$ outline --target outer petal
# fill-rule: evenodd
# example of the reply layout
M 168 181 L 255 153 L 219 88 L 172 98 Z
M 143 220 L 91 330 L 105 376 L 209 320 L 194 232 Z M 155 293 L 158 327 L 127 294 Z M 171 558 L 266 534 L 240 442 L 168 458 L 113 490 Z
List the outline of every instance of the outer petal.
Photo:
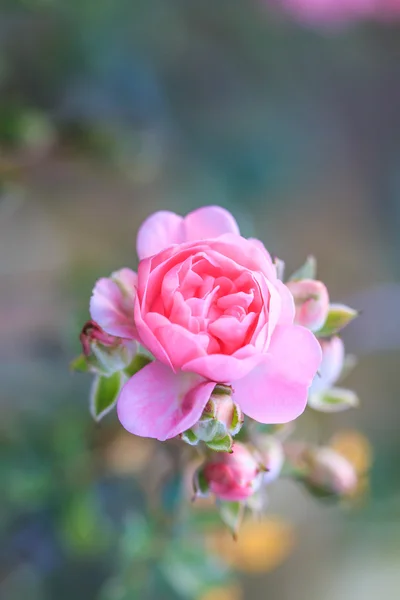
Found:
M 156 254 L 174 244 L 179 244 L 185 242 L 185 238 L 184 219 L 175 213 L 168 211 L 158 211 L 147 218 L 143 223 L 139 229 L 137 239 L 137 252 L 140 260 Z
M 232 355 L 212 354 L 197 358 L 186 363 L 182 368 L 182 370 L 199 374 L 204 377 L 220 383 L 228 383 L 244 377 L 250 373 L 263 359 L 263 355 L 255 352 L 254 347 L 250 346 L 245 346 Z
M 113 273 L 110 278 L 102 278 L 98 280 L 93 290 L 90 302 L 90 310 L 91 318 L 107 333 L 116 336 L 130 339 L 137 338 L 136 328 L 134 322 L 134 303 L 136 295 L 136 289 L 137 275 L 129 269 L 125 268 Z
M 230 212 L 219 206 L 205 206 L 194 211 L 188 214 L 184 220 L 185 224 L 185 233 L 186 241 L 196 241 L 202 239 L 214 238 L 227 233 L 240 234 L 239 228 L 236 221 Z
M 199 419 L 210 397 L 215 386 L 214 382 L 206 381 L 197 375 L 181 372 L 176 374 L 166 366 L 156 360 L 143 368 L 128 381 L 123 388 L 118 399 L 117 408 L 119 420 L 128 431 L 138 436 L 156 438 L 162 441 L 174 437 L 194 425 Z
M 284 423 L 295 419 L 303 412 L 306 406 L 309 387 L 321 361 L 321 348 L 315 336 L 308 330 L 299 326 L 278 326 L 272 338 L 269 353 L 263 357 L 263 361 L 248 375 L 234 383 L 235 399 L 239 404 L 246 415 L 262 423 Z

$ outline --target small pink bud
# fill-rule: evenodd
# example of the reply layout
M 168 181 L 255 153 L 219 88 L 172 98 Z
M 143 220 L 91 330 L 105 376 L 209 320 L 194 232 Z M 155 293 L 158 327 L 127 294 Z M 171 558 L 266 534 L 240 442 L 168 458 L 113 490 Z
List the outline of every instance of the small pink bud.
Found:
M 306 481 L 314 487 L 324 492 L 341 496 L 347 495 L 354 491 L 357 485 L 357 474 L 352 464 L 346 458 L 330 448 L 326 447 L 307 450 L 303 456 L 308 472 L 306 476 Z
M 182 439 L 191 445 L 196 445 L 200 441 L 205 442 L 207 446 L 214 450 L 225 452 L 230 451 L 232 447 L 233 441 L 232 437 L 238 433 L 242 426 L 244 418 L 243 414 L 239 406 L 233 400 L 231 387 L 219 384 L 215 388 L 199 420 L 192 428 L 181 435 Z
M 91 348 L 91 344 L 94 342 L 100 343 L 102 345 L 109 348 L 117 346 L 121 338 L 116 338 L 116 337 L 106 333 L 94 320 L 90 320 L 85 323 L 82 329 L 80 336 L 80 341 L 82 345 L 83 352 L 85 356 L 89 356 L 92 352 Z
M 258 457 L 253 453 L 243 444 L 238 442 L 233 445 L 231 453 L 217 453 L 211 456 L 197 473 L 197 480 L 202 482 L 201 492 L 209 491 L 213 493 L 221 500 L 234 501 L 240 501 L 244 500 L 253 494 L 259 487 L 262 482 L 262 477 L 264 468 L 257 459 Z
M 329 309 L 329 295 L 326 287 L 322 282 L 310 279 L 295 281 L 290 281 L 286 284 L 293 296 L 295 304 L 295 322 L 313 331 L 317 331 L 325 324 Z
M 136 341 L 123 339 L 106 333 L 95 321 L 91 320 L 84 324 L 80 337 L 83 352 L 92 371 L 103 374 L 108 376 L 127 367 L 132 362 L 137 350 L 137 345 Z

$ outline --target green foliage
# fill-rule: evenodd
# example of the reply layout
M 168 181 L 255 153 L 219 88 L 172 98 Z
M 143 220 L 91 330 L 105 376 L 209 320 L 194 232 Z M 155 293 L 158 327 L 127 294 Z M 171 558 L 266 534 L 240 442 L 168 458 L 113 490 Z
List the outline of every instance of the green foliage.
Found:
M 327 318 L 323 326 L 315 335 L 318 337 L 329 337 L 338 333 L 353 320 L 358 316 L 358 312 L 351 308 L 341 304 L 331 304 Z

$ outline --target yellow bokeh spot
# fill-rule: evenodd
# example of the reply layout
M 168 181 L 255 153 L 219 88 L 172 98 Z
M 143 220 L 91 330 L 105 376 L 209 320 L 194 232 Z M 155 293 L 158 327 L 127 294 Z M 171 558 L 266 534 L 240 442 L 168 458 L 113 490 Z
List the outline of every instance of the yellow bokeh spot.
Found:
M 258 521 L 250 520 L 243 523 L 238 532 L 238 538 L 235 542 L 227 530 L 220 530 L 206 537 L 211 551 L 231 567 L 244 572 L 257 573 L 270 571 L 281 565 L 290 554 L 295 544 L 295 535 L 293 527 L 288 523 L 277 517 Z
M 360 432 L 355 430 L 344 430 L 336 433 L 330 444 L 332 448 L 347 459 L 353 466 L 359 475 L 364 474 L 370 469 L 372 461 L 372 448 L 370 443 L 366 436 Z
M 145 438 L 139 438 L 123 430 L 118 435 L 108 446 L 105 451 L 105 462 L 108 469 L 115 474 L 122 475 L 136 474 L 143 470 L 148 464 L 154 452 L 154 445 L 152 441 Z
M 213 588 L 206 592 L 199 600 L 241 600 L 243 597 L 241 587 L 232 585 L 230 586 Z

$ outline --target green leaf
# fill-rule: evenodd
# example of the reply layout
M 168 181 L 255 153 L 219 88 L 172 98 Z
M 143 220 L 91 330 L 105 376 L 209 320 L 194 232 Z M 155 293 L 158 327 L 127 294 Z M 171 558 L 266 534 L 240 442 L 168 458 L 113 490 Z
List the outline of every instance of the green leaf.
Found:
M 356 408 L 359 404 L 359 400 L 356 394 L 350 390 L 339 388 L 332 388 L 324 392 L 311 394 L 308 401 L 308 405 L 315 410 L 320 412 L 331 413 L 341 412 L 350 408 Z
M 70 365 L 70 369 L 73 371 L 84 372 L 88 372 L 90 371 L 90 367 L 88 363 L 87 359 L 84 354 L 81 354 L 71 361 Z
M 314 334 L 318 337 L 329 337 L 336 334 L 346 326 L 354 319 L 358 316 L 358 312 L 345 305 L 339 304 L 331 304 L 330 306 L 328 315 L 324 325 L 320 330 Z
M 126 379 L 121 372 L 117 372 L 109 377 L 101 376 L 100 375 L 96 376 L 93 382 L 90 395 L 90 411 L 93 417 L 96 421 L 100 421 L 115 405 L 119 392 Z
M 237 502 L 219 501 L 218 504 L 219 512 L 222 520 L 227 526 L 232 533 L 235 538 L 236 538 L 238 531 L 244 515 L 244 506 L 241 502 Z
M 307 279 L 315 279 L 317 270 L 317 264 L 316 260 L 314 256 L 310 255 L 307 258 L 304 264 L 297 270 L 293 273 L 289 279 L 289 281 L 295 281 Z
M 137 354 L 132 361 L 129 366 L 124 369 L 124 373 L 129 377 L 131 377 L 148 364 L 153 361 L 148 356 L 141 354 Z
M 210 441 L 205 442 L 208 447 L 212 450 L 219 452 L 231 452 L 233 443 L 232 437 L 229 433 L 224 436 L 219 438 L 215 438 Z

